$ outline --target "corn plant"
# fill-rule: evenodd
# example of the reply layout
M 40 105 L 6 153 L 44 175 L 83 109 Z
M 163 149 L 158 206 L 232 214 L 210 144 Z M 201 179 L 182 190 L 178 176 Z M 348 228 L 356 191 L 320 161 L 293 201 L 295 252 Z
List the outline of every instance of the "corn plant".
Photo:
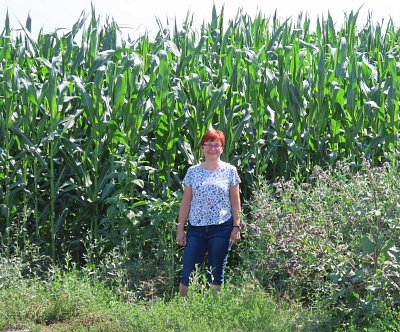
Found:
M 314 165 L 329 166 L 344 158 L 357 163 L 366 155 L 376 164 L 383 161 L 386 152 L 396 147 L 399 127 L 399 65 L 399 31 L 390 20 L 386 27 L 370 19 L 361 27 L 357 24 L 358 12 L 347 14 L 342 27 L 336 28 L 331 16 L 317 22 L 315 31 L 311 31 L 309 17 L 300 15 L 297 20 L 279 20 L 277 13 L 267 18 L 261 12 L 253 18 L 240 11 L 234 19 L 225 22 L 223 9 L 219 14 L 213 6 L 211 20 L 199 27 L 193 26 L 193 16 L 188 15 L 182 26 L 159 23 L 159 32 L 153 40 L 146 34 L 133 40 L 125 37 L 117 23 L 109 18 L 103 23 L 92 6 L 91 16 L 83 14 L 69 31 L 40 32 L 36 37 L 31 34 L 31 17 L 17 30 L 11 27 L 7 14 L 0 38 L 0 118 L 1 240 L 9 250 L 30 241 L 38 243 L 55 259 L 69 250 L 78 262 L 82 259 L 85 249 L 83 242 L 100 243 L 108 250 L 122 243 L 134 254 L 149 237 L 143 233 L 161 234 L 159 228 L 168 230 L 174 219 L 155 223 L 142 210 L 149 209 L 154 200 L 169 200 L 173 207 L 181 191 L 181 180 L 189 166 L 202 160 L 199 145 L 201 136 L 209 126 L 223 130 L 227 137 L 223 158 L 237 166 L 243 181 L 242 194 L 245 199 L 251 199 L 251 186 L 261 174 L 271 181 L 281 176 L 307 180 Z M 159 242 L 158 246 L 171 247 L 169 243 Z

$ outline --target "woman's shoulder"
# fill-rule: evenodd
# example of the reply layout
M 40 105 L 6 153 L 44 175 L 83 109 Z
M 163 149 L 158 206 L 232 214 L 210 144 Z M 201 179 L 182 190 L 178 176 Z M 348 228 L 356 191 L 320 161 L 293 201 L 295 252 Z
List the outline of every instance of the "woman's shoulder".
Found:
M 198 164 L 190 166 L 189 167 L 187 171 L 188 172 L 195 172 L 199 170 L 200 168 L 201 170 L 201 164 Z
M 236 170 L 236 166 L 233 165 L 227 162 L 222 162 L 221 164 L 221 168 L 233 170 Z
M 192 165 L 188 168 L 190 169 L 196 169 L 201 167 L 201 163 L 197 163 L 199 164 Z
M 198 166 L 200 165 L 191 165 L 193 166 L 189 166 L 184 177 L 183 183 L 188 183 L 190 182 L 195 178 L 198 176 L 200 167 Z

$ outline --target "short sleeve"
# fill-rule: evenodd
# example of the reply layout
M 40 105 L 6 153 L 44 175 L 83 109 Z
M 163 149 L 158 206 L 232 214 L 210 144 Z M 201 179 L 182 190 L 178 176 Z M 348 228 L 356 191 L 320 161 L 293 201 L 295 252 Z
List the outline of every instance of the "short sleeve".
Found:
M 190 186 L 191 188 L 193 181 L 193 169 L 191 168 L 189 168 L 182 182 L 184 186 Z
M 238 184 L 242 182 L 241 181 L 237 171 L 236 167 L 232 167 L 231 170 L 230 182 L 230 186 L 233 186 Z

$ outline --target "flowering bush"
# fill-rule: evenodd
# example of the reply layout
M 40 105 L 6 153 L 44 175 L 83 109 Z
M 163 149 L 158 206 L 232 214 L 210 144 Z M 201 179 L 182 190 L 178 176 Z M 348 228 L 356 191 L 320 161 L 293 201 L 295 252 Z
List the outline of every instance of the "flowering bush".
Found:
M 247 250 L 244 259 L 249 269 L 264 287 L 274 289 L 283 294 L 300 299 L 309 305 L 322 300 L 331 309 L 336 321 L 350 320 L 361 323 L 373 315 L 378 314 L 382 306 L 396 306 L 400 301 L 399 291 L 400 277 L 399 253 L 400 241 L 400 181 L 396 163 L 377 168 L 373 168 L 366 163 L 354 173 L 350 164 L 340 162 L 335 169 L 327 171 L 315 167 L 309 184 L 299 184 L 292 180 L 286 181 L 281 179 L 271 185 L 261 180 L 251 207 L 253 221 L 247 226 L 246 245 L 251 250 Z

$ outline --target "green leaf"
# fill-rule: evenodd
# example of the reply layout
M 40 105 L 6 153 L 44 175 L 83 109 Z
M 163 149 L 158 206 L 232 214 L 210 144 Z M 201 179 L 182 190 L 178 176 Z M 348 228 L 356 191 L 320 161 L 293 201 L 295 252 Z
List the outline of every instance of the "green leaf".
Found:
M 365 235 L 361 240 L 361 247 L 363 251 L 369 254 L 373 254 L 376 249 L 376 245 L 375 242 L 371 240 L 368 236 L 369 235 Z

